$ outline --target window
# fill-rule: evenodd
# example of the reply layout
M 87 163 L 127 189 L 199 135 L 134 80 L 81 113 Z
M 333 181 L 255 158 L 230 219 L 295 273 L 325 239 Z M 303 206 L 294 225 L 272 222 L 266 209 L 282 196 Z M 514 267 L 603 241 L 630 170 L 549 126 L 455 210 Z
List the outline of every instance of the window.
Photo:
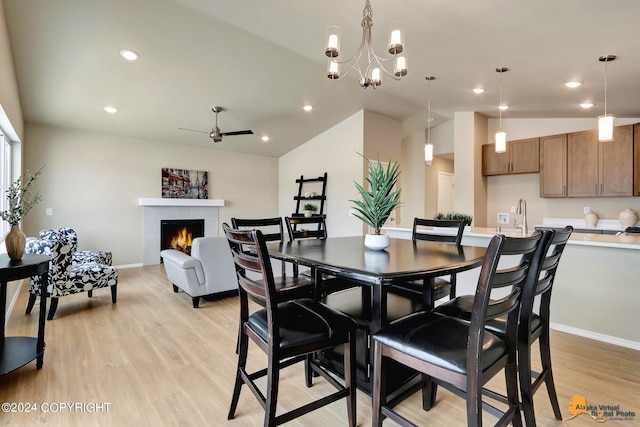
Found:
M 11 146 L 9 140 L 5 137 L 0 128 L 0 188 L 1 192 L 0 196 L 0 211 L 3 211 L 7 209 L 6 191 L 11 184 Z M 5 221 L 1 221 L 2 223 L 0 227 L 0 236 L 4 236 L 9 230 L 9 224 Z

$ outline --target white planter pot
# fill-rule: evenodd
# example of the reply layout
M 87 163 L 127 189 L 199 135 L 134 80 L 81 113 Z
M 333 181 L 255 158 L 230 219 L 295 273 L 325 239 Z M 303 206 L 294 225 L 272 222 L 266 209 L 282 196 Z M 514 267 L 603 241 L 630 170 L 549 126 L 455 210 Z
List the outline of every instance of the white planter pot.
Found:
M 308 218 L 313 216 L 313 211 L 309 210 L 304 210 L 303 213 L 304 213 L 304 217 L 307 217 Z
M 377 235 L 375 234 L 366 234 L 364 241 L 364 245 L 368 248 L 374 250 L 383 250 L 389 246 L 389 239 L 388 235 L 384 234 Z

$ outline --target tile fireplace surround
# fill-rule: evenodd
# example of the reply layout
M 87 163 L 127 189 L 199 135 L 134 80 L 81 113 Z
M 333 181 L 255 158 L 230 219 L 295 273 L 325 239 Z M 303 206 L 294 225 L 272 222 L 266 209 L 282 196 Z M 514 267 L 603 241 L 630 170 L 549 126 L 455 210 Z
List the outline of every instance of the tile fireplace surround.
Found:
M 143 207 L 143 265 L 152 265 L 160 263 L 160 221 L 168 219 L 205 219 L 204 237 L 218 237 L 219 207 L 224 206 L 224 200 L 214 199 L 175 199 L 153 198 L 139 198 L 139 205 Z

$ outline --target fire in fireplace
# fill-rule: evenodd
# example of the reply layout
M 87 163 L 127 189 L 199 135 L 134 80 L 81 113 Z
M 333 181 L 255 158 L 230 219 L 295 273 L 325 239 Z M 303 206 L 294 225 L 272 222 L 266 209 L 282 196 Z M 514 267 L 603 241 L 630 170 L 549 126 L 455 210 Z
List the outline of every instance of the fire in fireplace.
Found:
M 175 249 L 190 254 L 193 239 L 200 237 L 204 237 L 204 219 L 185 219 L 183 220 L 161 220 L 161 246 L 160 250 L 169 249 Z

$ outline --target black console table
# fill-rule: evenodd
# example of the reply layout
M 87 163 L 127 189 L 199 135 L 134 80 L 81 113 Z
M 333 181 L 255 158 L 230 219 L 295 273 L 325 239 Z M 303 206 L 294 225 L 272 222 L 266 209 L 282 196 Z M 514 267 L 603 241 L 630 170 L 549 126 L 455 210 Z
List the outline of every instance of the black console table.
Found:
M 20 261 L 11 261 L 6 254 L 1 254 L 0 259 L 0 304 L 2 311 L 0 318 L 1 327 L 0 354 L 0 375 L 6 374 L 25 365 L 31 361 L 37 358 L 37 369 L 42 368 L 45 343 L 44 339 L 47 295 L 46 284 L 48 280 L 48 266 L 51 259 L 48 255 L 25 254 Z M 45 288 L 41 290 L 38 331 L 38 337 L 5 337 L 5 330 L 7 282 L 30 277 L 37 275 L 42 276 L 41 285 Z

